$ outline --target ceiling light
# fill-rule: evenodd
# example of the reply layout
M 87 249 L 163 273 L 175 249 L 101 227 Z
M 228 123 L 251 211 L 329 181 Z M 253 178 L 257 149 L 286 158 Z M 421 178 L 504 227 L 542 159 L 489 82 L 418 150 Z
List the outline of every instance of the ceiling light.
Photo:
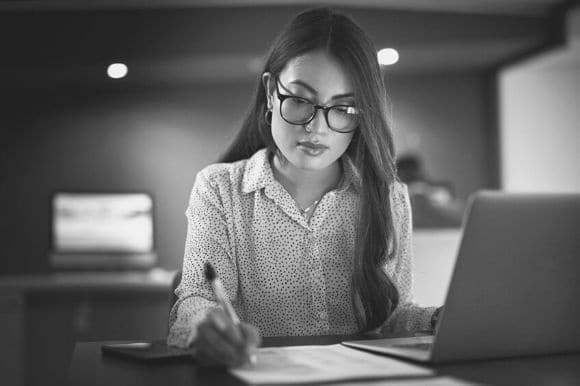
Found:
M 379 50 L 379 51 L 377 55 L 379 64 L 382 65 L 392 65 L 398 62 L 399 58 L 399 54 L 397 50 L 392 48 L 386 48 Z
M 126 76 L 128 72 L 128 69 L 126 65 L 122 63 L 114 63 L 109 65 L 107 69 L 107 73 L 109 77 L 114 79 L 118 79 L 122 78 Z

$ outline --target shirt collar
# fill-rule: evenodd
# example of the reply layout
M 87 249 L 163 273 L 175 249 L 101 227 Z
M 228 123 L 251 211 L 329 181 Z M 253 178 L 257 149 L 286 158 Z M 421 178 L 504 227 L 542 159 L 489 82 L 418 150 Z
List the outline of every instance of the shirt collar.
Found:
M 270 157 L 271 151 L 265 148 L 258 151 L 248 159 L 245 167 L 242 185 L 242 192 L 245 194 L 264 188 L 276 182 L 270 163 Z M 343 177 L 337 191 L 343 191 L 352 185 L 357 191 L 360 191 L 361 181 L 360 175 L 352 160 L 348 155 L 344 154 L 340 159 L 343 167 Z
M 258 151 L 248 159 L 245 167 L 243 180 L 242 183 L 242 192 L 246 194 L 263 188 L 274 183 L 274 177 L 269 160 L 270 151 L 266 148 L 265 148 Z

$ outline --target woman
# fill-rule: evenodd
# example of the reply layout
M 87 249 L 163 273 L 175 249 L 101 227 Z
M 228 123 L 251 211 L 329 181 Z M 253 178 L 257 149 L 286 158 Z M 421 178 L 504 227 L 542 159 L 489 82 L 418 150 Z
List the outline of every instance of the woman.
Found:
M 284 29 L 273 44 L 259 80 L 252 105 L 239 133 L 219 163 L 207 167 L 197 175 L 187 211 L 188 227 L 182 281 L 176 292 L 179 299 L 171 311 L 168 344 L 183 347 L 193 343 L 201 360 L 233 367 L 246 361 L 252 348 L 258 346 L 260 336 L 349 334 L 382 329 L 395 332 L 429 329 L 435 308 L 420 308 L 412 303 L 411 216 L 406 186 L 397 182 L 392 135 L 387 122 L 386 95 L 374 47 L 369 37 L 348 17 L 325 7 L 300 13 Z M 224 283 L 227 294 L 243 322 L 236 326 L 217 305 L 210 286 L 204 278 L 204 263 L 210 261 Z

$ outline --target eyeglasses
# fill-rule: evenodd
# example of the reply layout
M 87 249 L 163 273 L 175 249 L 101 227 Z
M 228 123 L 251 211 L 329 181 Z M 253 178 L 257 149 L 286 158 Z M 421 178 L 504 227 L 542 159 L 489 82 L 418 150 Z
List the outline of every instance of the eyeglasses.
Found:
M 357 128 L 359 121 L 359 110 L 353 106 L 347 105 L 335 105 L 326 107 L 315 104 L 308 99 L 292 95 L 281 94 L 278 87 L 280 84 L 279 79 L 276 79 L 276 87 L 278 99 L 280 100 L 280 115 L 286 122 L 296 125 L 303 125 L 307 124 L 313 120 L 318 110 L 322 110 L 327 124 L 330 129 L 336 132 L 343 133 L 348 133 L 353 131 Z

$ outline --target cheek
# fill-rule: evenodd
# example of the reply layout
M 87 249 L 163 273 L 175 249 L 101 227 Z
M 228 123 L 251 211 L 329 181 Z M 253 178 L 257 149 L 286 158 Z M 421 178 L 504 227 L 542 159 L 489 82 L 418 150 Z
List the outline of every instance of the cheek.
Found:
M 274 115 L 272 119 L 271 130 L 273 139 L 278 148 L 282 149 L 294 146 L 297 140 L 297 127 L 300 126 L 291 125 L 286 122 L 282 120 L 280 116 Z
M 345 134 L 336 133 L 333 135 L 331 147 L 335 153 L 339 153 L 339 156 L 346 151 L 351 142 L 353 137 L 353 133 Z

